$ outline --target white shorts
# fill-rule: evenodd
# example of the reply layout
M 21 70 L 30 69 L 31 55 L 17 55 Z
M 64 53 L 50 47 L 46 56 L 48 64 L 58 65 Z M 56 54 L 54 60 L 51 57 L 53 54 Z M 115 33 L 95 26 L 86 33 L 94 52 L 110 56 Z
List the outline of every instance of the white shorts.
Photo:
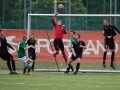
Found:
M 21 58 L 19 58 L 17 59 L 23 62 L 28 62 L 26 61 L 31 60 L 26 56 L 25 56 Z
M 72 55 L 72 52 L 70 50 L 68 53 L 68 58 L 70 59 Z

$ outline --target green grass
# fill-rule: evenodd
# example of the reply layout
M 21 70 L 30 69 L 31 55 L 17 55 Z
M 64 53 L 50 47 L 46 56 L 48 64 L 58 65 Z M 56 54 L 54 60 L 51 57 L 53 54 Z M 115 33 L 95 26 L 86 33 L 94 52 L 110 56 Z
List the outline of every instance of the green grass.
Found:
M 8 72 L 10 71 L 6 70 L 0 70 L 0 90 L 120 90 L 120 75 L 116 73 L 80 73 L 79 71 L 78 75 L 63 75 L 62 72 L 33 72 L 33 75 L 21 75 L 23 74 L 15 75 L 9 75 Z M 20 73 L 23 71 L 19 71 Z

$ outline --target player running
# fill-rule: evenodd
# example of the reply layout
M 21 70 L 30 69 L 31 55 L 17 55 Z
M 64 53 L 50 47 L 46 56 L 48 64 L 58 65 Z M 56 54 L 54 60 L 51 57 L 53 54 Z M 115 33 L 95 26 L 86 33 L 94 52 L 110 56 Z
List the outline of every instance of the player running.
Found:
M 103 32 L 105 38 L 104 41 L 104 46 L 105 50 L 103 56 L 103 67 L 106 68 L 106 62 L 105 64 L 106 58 L 108 47 L 110 49 L 112 53 L 111 56 L 111 61 L 110 68 L 111 66 L 114 70 L 115 69 L 114 65 L 113 65 L 115 53 L 115 48 L 114 35 L 115 37 L 116 33 L 115 31 L 117 31 L 120 35 L 120 31 L 113 25 L 110 25 L 109 20 L 105 19 L 104 21 L 104 25 Z
M 30 70 L 32 66 L 33 60 L 31 60 L 31 59 L 27 57 L 26 50 L 28 50 L 28 49 L 33 47 L 33 45 L 27 46 L 27 48 L 25 43 L 27 39 L 27 37 L 23 35 L 22 38 L 23 39 L 19 42 L 18 47 L 18 60 L 22 61 L 24 63 L 24 67 L 23 74 L 30 75 L 31 75 Z M 28 70 L 27 71 L 27 69 L 28 69 Z
M 58 20 L 56 24 L 55 20 L 57 15 L 56 13 L 55 15 L 52 19 L 52 22 L 54 26 L 54 45 L 56 52 L 54 54 L 55 57 L 58 53 L 59 55 L 59 48 L 61 50 L 63 57 L 67 65 L 67 58 L 64 51 L 64 47 L 62 39 L 65 33 L 66 34 L 67 33 L 64 26 L 62 25 L 62 21 L 60 20 Z
M 5 37 L 3 37 L 3 30 L 0 30 L 0 56 L 3 60 L 7 61 L 7 65 L 9 70 L 10 70 L 10 74 L 20 74 L 16 71 L 15 62 L 13 59 L 13 56 L 9 53 L 7 47 L 8 47 L 14 50 L 14 49 L 11 45 L 7 43 L 7 41 Z
M 33 33 L 32 33 L 31 37 L 27 42 L 28 47 L 29 46 L 33 45 L 33 47 L 29 48 L 28 51 L 28 57 L 33 60 L 32 69 L 32 71 L 34 71 L 35 59 L 36 59 L 35 46 L 36 42 L 35 38 L 35 34 Z
M 76 72 L 75 70 L 72 74 L 76 75 L 80 67 L 80 62 L 82 59 L 83 49 L 87 48 L 86 47 L 84 41 L 80 39 L 80 34 L 77 34 L 76 37 L 76 39 L 73 43 L 72 47 L 72 51 L 73 53 L 71 58 L 69 62 L 68 63 L 69 68 L 68 66 L 67 69 L 64 73 L 67 73 L 68 74 L 71 67 L 71 65 L 70 65 L 73 61 L 77 60 L 76 68 Z

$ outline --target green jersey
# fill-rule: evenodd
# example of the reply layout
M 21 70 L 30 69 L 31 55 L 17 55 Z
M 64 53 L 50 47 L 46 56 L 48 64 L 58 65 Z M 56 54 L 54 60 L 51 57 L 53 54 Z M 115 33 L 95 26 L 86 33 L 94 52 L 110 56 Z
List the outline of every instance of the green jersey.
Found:
M 22 57 L 26 56 L 24 48 L 26 47 L 26 45 L 24 41 L 22 40 L 21 40 L 18 45 L 18 58 L 22 58 Z
M 73 39 L 72 37 L 70 41 L 71 43 L 72 45 L 73 43 L 74 42 L 76 38 L 74 36 Z

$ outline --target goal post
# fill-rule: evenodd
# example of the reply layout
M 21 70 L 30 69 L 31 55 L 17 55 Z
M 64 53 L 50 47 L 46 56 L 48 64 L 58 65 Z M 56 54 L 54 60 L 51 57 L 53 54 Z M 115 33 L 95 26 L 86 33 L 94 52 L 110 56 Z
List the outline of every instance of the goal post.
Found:
M 120 58 L 118 54 L 119 52 L 119 47 L 120 43 L 118 39 L 119 36 L 117 36 L 116 44 L 117 48 L 116 52 L 117 54 L 118 55 L 114 58 L 117 58 L 117 60 L 115 60 L 116 68 L 118 69 L 114 70 L 113 70 L 109 67 L 110 61 L 110 52 L 108 53 L 107 66 L 110 68 L 103 69 L 105 68 L 102 68 L 102 50 L 104 49 L 103 42 L 102 30 L 97 31 L 97 32 L 94 30 L 91 31 L 89 28 L 97 27 L 93 25 L 92 24 L 90 20 L 88 22 L 91 24 L 89 24 L 87 29 L 85 31 L 83 25 L 86 21 L 89 18 L 101 18 L 112 18 L 116 17 L 120 18 L 120 14 L 58 14 L 57 17 L 62 17 L 62 19 L 67 17 L 71 18 L 70 20 L 74 20 L 73 21 L 77 20 L 77 18 L 81 19 L 81 17 L 84 17 L 84 19 L 82 18 L 81 22 L 85 22 L 83 24 L 78 22 L 75 23 L 78 23 L 74 26 L 79 27 L 80 24 L 81 26 L 80 32 L 78 27 L 77 29 L 76 29 L 71 26 L 67 26 L 69 27 L 69 30 L 74 30 L 82 34 L 80 35 L 83 36 L 83 40 L 85 39 L 86 44 L 89 49 L 84 51 L 83 55 L 83 59 L 81 64 L 82 66 L 82 68 L 78 71 L 85 72 L 120 72 L 120 63 L 118 59 Z M 51 23 L 52 17 L 56 14 L 28 14 L 28 23 L 27 38 L 31 37 L 30 36 L 31 30 L 34 30 L 34 28 L 31 28 L 32 24 L 31 26 L 33 19 L 32 21 L 32 17 L 39 17 L 46 18 L 42 21 L 41 19 L 38 20 L 38 22 L 41 20 L 42 23 L 41 26 L 42 29 L 40 29 L 38 28 L 37 30 L 35 29 L 39 39 L 38 41 L 44 40 L 47 40 L 47 38 L 47 36 L 41 37 L 41 35 L 42 35 L 44 31 L 44 35 L 45 33 L 44 30 L 46 29 L 47 25 L 43 26 L 42 25 L 48 22 L 50 23 Z M 37 66 L 35 70 L 38 71 L 58 71 L 57 68 L 57 66 L 53 68 L 49 67 L 48 63 L 55 63 L 55 61 L 49 61 L 51 62 L 45 60 L 45 63 L 43 59 L 49 55 L 47 54 L 46 53 L 50 52 L 50 50 L 47 51 L 49 52 L 45 52 L 46 55 L 47 56 L 42 57 L 41 60 L 38 60 L 39 66 Z M 63 56 L 58 56 L 58 58 L 57 59 L 59 64 L 60 71 L 64 71 L 65 70 L 65 66 L 62 64 L 65 62 L 62 62 L 59 60 L 58 59 L 62 57 Z M 48 27 L 49 32 L 47 33 L 50 34 L 50 40 L 51 44 L 53 42 L 53 38 L 52 36 L 53 32 L 53 28 L 49 30 L 50 29 Z M 65 38 L 65 39 L 63 38 L 64 41 L 69 43 L 69 41 L 70 37 Z M 40 62 L 46 64 L 42 69 L 40 63 Z M 96 37 L 93 37 L 92 34 L 96 34 Z M 100 51 L 100 55 L 99 55 L 97 50 L 101 50 Z M 49 56 L 48 59 L 54 56 L 50 55 Z M 72 26 L 72 21 L 71 22 L 71 24 L 65 23 Z M 38 35 L 38 30 L 40 33 L 42 33 L 42 34 L 39 34 Z M 38 57 L 39 57 L 41 53 L 40 51 Z M 69 45 L 64 48 L 66 48 L 71 44 L 67 44 Z M 101 23 L 103 23 L 103 19 L 101 21 Z M 38 48 L 40 44 L 38 44 L 37 46 Z M 46 46 L 42 46 L 43 49 Z M 91 55 L 90 49 L 92 52 L 92 54 Z M 75 68 L 75 63 L 74 66 L 73 64 L 74 68 Z M 42 30 L 42 32 L 40 32 L 40 30 Z M 92 50 L 95 48 L 96 50 Z M 93 21 L 95 20 L 92 21 L 95 23 L 97 23 Z M 32 23 L 35 25 L 37 25 L 36 24 Z M 88 37 L 88 38 L 86 37 L 87 35 Z M 46 39 L 43 38 L 46 37 Z M 99 37 L 98 38 L 98 39 L 95 38 Z M 37 47 L 36 51 L 38 49 Z M 103 27 L 102 24 L 101 26 Z M 90 48 L 91 47 L 92 45 L 92 48 Z M 83 27 L 83 31 L 82 29 Z M 96 48 L 95 46 L 96 44 Z M 67 49 L 66 51 L 68 51 Z M 94 51 L 94 55 L 93 53 Z M 101 62 L 100 60 L 101 58 Z M 48 18 L 48 21 L 47 20 Z M 119 21 L 118 22 L 119 24 Z M 38 24 L 39 25 L 40 23 Z M 92 26 L 89 26 L 90 25 Z M 99 35 L 101 36 L 98 36 Z M 97 41 L 94 41 L 95 40 Z M 46 42 L 47 44 L 47 41 Z M 48 43 L 49 45 L 49 42 Z M 93 59 L 95 60 L 92 60 Z

